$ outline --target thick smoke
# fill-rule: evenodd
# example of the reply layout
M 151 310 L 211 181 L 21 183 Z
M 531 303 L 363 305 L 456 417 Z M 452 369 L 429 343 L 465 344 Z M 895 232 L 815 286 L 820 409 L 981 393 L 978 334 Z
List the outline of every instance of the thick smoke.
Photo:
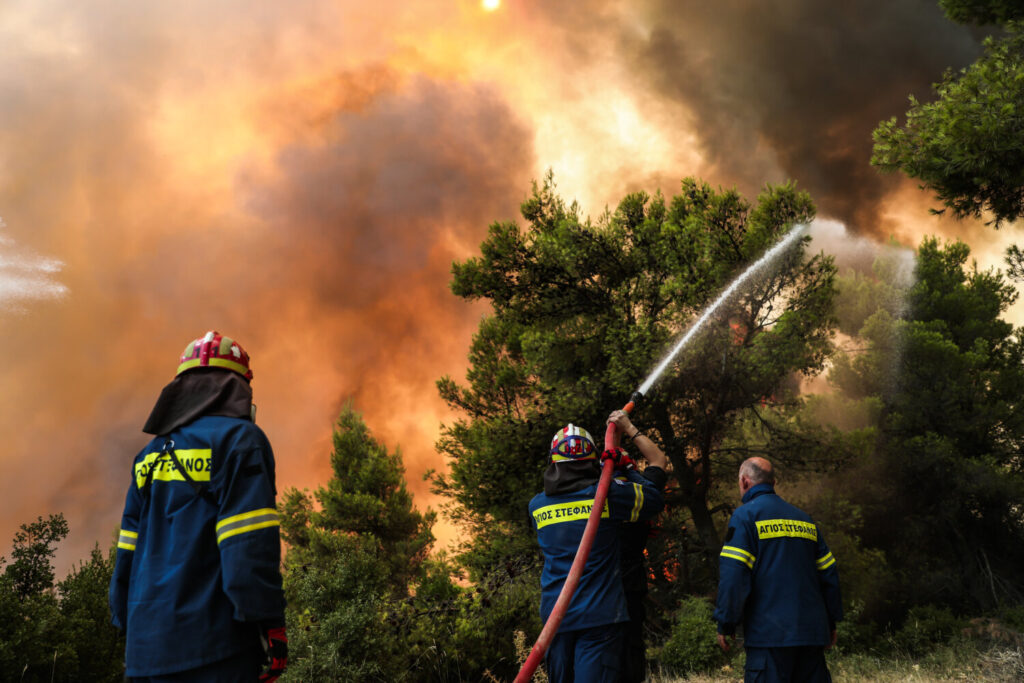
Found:
M 753 195 L 766 183 L 792 179 L 812 193 L 822 214 L 842 220 L 857 232 L 880 234 L 879 220 L 886 197 L 904 182 L 897 176 L 881 176 L 869 165 L 872 131 L 880 121 L 906 111 L 908 93 L 930 100 L 930 88 L 947 67 L 960 68 L 980 54 L 980 42 L 969 29 L 946 20 L 935 0 L 862 0 L 855 2 L 788 1 L 780 3 L 733 0 L 683 3 L 667 0 L 626 3 L 594 0 L 584 8 L 573 2 L 572 60 L 584 61 L 600 50 L 614 50 L 631 69 L 635 97 L 666 126 L 695 131 L 706 166 L 700 170 L 703 176 Z M 570 23 L 563 3 L 550 3 L 553 20 Z
M 450 418 L 433 385 L 442 374 L 462 374 L 469 340 L 483 309 L 457 300 L 447 288 L 451 263 L 474 252 L 491 221 L 513 218 L 535 172 L 531 132 L 496 86 L 422 66 L 393 65 L 390 33 L 371 30 L 377 21 L 400 32 L 406 20 L 374 15 L 361 24 L 341 23 L 328 6 L 252 12 L 246 2 L 178 15 L 117 4 L 62 14 L 52 33 L 33 33 L 52 16 L 30 5 L 0 8 L 0 114 L 0 212 L 19 251 L 0 243 L 0 258 L 46 253 L 28 265 L 44 271 L 65 264 L 49 286 L 67 288 L 62 300 L 37 301 L 19 317 L 0 311 L 0 347 L 7 361 L 0 369 L 0 460 L 10 487 L 0 506 L 0 555 L 18 524 L 60 510 L 70 518 L 72 533 L 59 558 L 64 569 L 97 541 L 106 548 L 119 519 L 131 458 L 147 439 L 140 427 L 188 340 L 214 327 L 238 339 L 252 355 L 257 419 L 276 447 L 279 487 L 320 485 L 328 478 L 331 425 L 345 401 L 351 400 L 377 436 L 405 455 L 410 488 L 429 503 L 423 471 L 440 464 L 433 448 L 439 422 Z
M 0 548 L 21 523 L 58 510 L 68 514 L 73 534 L 62 552 L 64 567 L 98 541 L 104 548 L 117 525 L 130 458 L 146 439 L 139 429 L 187 340 L 213 327 L 240 340 L 253 357 L 257 417 L 277 449 L 280 486 L 317 486 L 327 477 L 331 422 L 349 399 L 380 438 L 403 451 L 418 503 L 428 500 L 420 474 L 443 463 L 433 449 L 439 422 L 452 419 L 433 387 L 438 376 L 463 374 L 469 339 L 486 307 L 457 301 L 447 289 L 451 261 L 474 254 L 491 221 L 513 219 L 531 181 L 551 166 L 567 199 L 581 196 L 592 215 L 636 188 L 673 194 L 681 177 L 695 175 L 753 194 L 765 183 L 792 178 L 813 194 L 822 215 L 843 219 L 855 233 L 877 233 L 880 218 L 922 198 L 896 177 L 879 177 L 868 165 L 871 130 L 879 120 L 904 112 L 908 92 L 924 96 L 946 66 L 961 66 L 978 54 L 978 40 L 943 18 L 932 0 L 761 3 L 592 0 L 573 2 L 509 1 L 486 15 L 473 0 L 358 3 L 128 3 L 100 0 L 82 5 L 26 0 L 0 5 L 0 215 L 4 220 L 0 257 L 34 278 L 34 296 L 19 299 L 20 313 L 0 308 L 0 435 L 0 462 L 10 486 L 0 506 Z M 916 207 L 910 222 L 927 219 Z
M 791 2 L 783 3 L 754 3 L 732 0 L 715 4 L 658 2 L 654 12 L 661 22 L 647 41 L 634 44 L 638 63 L 651 73 L 659 90 L 694 112 L 704 145 L 718 173 L 753 188 L 764 181 L 764 171 L 755 164 L 749 171 L 745 159 L 772 155 L 784 175 L 810 191 L 822 213 L 842 219 L 856 231 L 874 233 L 882 198 L 899 180 L 881 176 L 869 165 L 872 131 L 879 121 L 906 110 L 908 92 L 927 99 L 929 87 L 948 66 L 961 67 L 976 56 L 980 47 L 967 30 L 946 20 L 933 0 L 873 0 L 854 3 Z

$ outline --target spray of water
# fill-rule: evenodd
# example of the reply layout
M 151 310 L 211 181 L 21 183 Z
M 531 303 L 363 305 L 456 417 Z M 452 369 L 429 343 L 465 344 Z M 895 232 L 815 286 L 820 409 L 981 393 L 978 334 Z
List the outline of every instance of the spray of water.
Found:
M 806 225 L 798 224 L 784 238 L 765 253 L 730 284 L 704 311 L 661 362 L 648 376 L 638 390 L 641 395 L 646 394 L 661 375 L 679 353 L 700 331 L 708 319 L 750 279 L 763 271 L 774 262 L 802 237 L 808 227 Z

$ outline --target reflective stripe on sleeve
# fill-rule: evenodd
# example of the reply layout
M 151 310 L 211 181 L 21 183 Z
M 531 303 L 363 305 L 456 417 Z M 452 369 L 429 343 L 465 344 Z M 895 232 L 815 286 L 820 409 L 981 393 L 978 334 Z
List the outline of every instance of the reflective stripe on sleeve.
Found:
M 216 526 L 218 544 L 229 537 L 261 529 L 280 525 L 279 514 L 274 508 L 263 508 L 225 518 L 219 521 Z
M 117 546 L 120 549 L 130 551 L 134 551 L 136 548 L 136 544 L 138 535 L 137 532 L 121 529 L 119 535 Z
M 637 521 L 644 502 L 644 498 L 643 487 L 639 484 L 633 483 L 635 498 L 635 504 L 630 517 L 630 522 L 635 522 Z
M 738 560 L 749 568 L 752 569 L 756 559 L 754 555 L 740 548 L 731 546 L 723 546 L 720 556 L 731 559 Z
M 835 564 L 836 561 L 834 557 L 831 552 L 830 552 L 825 555 L 817 560 L 817 568 L 820 570 L 824 570 Z

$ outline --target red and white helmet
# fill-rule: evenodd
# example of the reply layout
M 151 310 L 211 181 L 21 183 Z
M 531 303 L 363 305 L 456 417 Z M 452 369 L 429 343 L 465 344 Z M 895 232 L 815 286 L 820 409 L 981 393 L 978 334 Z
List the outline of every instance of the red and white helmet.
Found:
M 202 337 L 196 339 L 189 344 L 182 353 L 176 376 L 193 368 L 206 367 L 216 367 L 228 369 L 237 372 L 249 380 L 254 376 L 249 365 L 249 356 L 238 343 L 216 331 L 209 331 Z
M 588 431 L 571 423 L 554 434 L 551 444 L 550 452 L 551 462 L 577 461 L 597 459 L 597 454 L 594 440 Z

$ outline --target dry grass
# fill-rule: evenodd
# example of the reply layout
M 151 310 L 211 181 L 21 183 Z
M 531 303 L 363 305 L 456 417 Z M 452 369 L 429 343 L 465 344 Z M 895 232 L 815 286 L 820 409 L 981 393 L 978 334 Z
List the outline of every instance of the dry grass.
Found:
M 829 666 L 835 683 L 1009 683 L 1024 681 L 1024 648 L 998 646 L 984 651 L 966 647 L 943 647 L 918 660 L 895 658 L 878 658 L 860 654 L 829 656 Z M 743 680 L 743 668 L 725 667 L 714 674 L 699 674 L 684 678 L 669 676 L 653 676 L 650 683 L 736 683 Z

